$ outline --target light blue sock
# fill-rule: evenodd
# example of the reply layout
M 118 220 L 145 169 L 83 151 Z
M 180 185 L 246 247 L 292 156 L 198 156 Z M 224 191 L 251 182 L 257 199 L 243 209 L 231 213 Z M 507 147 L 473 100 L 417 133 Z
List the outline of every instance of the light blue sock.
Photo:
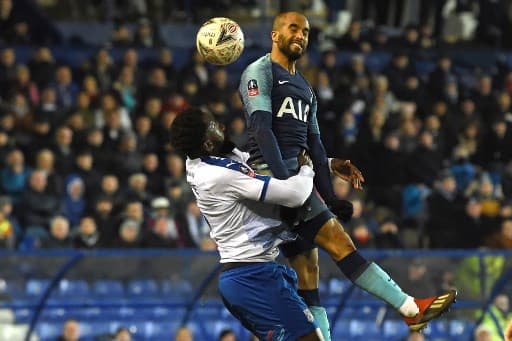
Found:
M 331 341 L 330 332 L 330 328 L 328 319 L 326 311 L 324 307 L 318 306 L 309 306 L 309 308 L 320 329 L 325 341 Z
M 372 262 L 368 267 L 354 282 L 359 287 L 382 299 L 397 309 L 399 309 L 405 301 L 408 296 L 402 290 L 391 278 L 385 271 L 376 264 Z

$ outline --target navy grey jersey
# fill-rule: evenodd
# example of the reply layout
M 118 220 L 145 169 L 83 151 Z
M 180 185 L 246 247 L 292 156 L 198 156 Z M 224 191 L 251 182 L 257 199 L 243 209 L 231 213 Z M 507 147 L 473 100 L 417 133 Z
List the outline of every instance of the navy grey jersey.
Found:
M 272 113 L 272 129 L 277 140 L 283 159 L 296 158 L 302 149 L 308 150 L 307 140 L 310 133 L 320 134 L 316 117 L 317 103 L 313 90 L 304 77 L 298 72 L 291 74 L 280 65 L 271 61 L 269 53 L 250 64 L 244 71 L 242 75 L 239 90 L 245 108 L 249 134 L 248 151 L 253 161 L 262 157 L 254 137 L 254 131 L 250 125 L 250 116 L 257 111 L 266 111 Z

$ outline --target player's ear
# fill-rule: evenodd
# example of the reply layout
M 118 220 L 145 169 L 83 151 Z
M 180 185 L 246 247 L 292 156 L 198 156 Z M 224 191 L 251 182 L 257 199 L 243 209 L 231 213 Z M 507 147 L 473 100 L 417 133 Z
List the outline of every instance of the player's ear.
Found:
M 276 31 L 271 31 L 271 36 L 272 42 L 273 42 L 277 43 L 278 41 L 278 34 L 280 34 Z

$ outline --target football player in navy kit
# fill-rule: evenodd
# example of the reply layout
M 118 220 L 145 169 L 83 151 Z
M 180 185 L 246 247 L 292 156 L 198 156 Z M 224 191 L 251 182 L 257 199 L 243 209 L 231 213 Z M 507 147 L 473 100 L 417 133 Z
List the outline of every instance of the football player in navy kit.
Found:
M 360 189 L 363 178 L 359 170 L 348 161 L 337 159 L 328 159 L 321 140 L 316 116 L 317 104 L 315 94 L 306 80 L 296 69 L 296 62 L 305 52 L 308 44 L 309 24 L 305 16 L 296 12 L 285 12 L 275 17 L 271 34 L 272 44 L 271 52 L 251 63 L 242 74 L 239 90 L 245 107 L 249 138 L 248 151 L 251 155 L 250 164 L 259 174 L 267 169 L 276 178 L 284 180 L 298 171 L 297 157 L 304 149 L 308 152 L 313 162 L 315 173 L 315 188 L 305 205 L 294 215 L 283 208 L 283 217 L 302 237 L 295 242 L 284 245 L 280 248 L 299 276 L 299 293 L 305 300 L 320 326 L 326 340 L 330 340 L 328 319 L 325 310 L 320 304 L 318 289 L 319 276 L 317 244 L 327 250 L 344 275 L 356 285 L 389 303 L 401 313 L 411 330 L 422 330 L 429 321 L 447 310 L 456 297 L 455 291 L 436 297 L 416 299 L 406 294 L 377 264 L 367 261 L 357 250 L 336 216 L 343 221 L 350 219 L 353 209 L 349 202 L 336 198 L 331 183 L 331 173 L 352 183 L 355 188 Z

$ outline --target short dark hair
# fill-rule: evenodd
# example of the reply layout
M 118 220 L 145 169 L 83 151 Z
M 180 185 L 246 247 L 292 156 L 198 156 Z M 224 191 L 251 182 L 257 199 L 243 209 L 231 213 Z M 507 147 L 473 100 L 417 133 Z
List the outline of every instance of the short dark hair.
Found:
M 179 115 L 176 118 L 172 124 L 170 132 L 170 140 L 172 145 L 179 151 L 192 158 L 200 157 L 205 132 L 207 128 L 207 124 L 205 121 L 203 111 L 198 108 L 191 107 L 185 110 Z

